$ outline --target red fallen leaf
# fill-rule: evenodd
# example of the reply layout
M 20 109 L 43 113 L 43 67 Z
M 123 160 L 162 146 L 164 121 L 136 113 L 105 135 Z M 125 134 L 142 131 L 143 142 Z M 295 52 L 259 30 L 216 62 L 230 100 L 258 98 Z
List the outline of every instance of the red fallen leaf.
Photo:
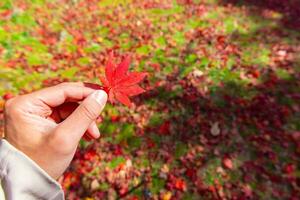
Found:
M 119 156 L 123 154 L 123 151 L 120 145 L 116 145 L 113 150 L 113 154 L 116 156 Z
M 252 197 L 253 196 L 253 192 L 250 186 L 248 185 L 243 185 L 242 188 L 242 190 L 247 197 Z
M 212 185 L 211 184 L 208 188 L 208 190 L 212 192 L 213 193 L 217 192 L 216 191 L 216 188 Z
M 155 146 L 155 142 L 150 138 L 148 138 L 146 142 L 147 143 L 147 147 L 150 148 L 156 147 Z
M 160 70 L 160 65 L 156 63 L 151 63 L 150 66 L 155 70 Z
M 178 190 L 185 191 L 187 188 L 185 181 L 179 178 L 175 180 L 175 184 L 174 187 Z
M 137 84 L 140 82 L 146 77 L 147 73 L 141 72 L 134 72 L 128 73 L 130 62 L 130 57 L 126 57 L 117 67 L 113 62 L 114 58 L 113 54 L 111 53 L 105 69 L 105 77 L 101 76 L 100 79 L 104 87 L 104 89 L 107 93 L 109 97 L 109 102 L 114 103 L 116 98 L 120 102 L 129 107 L 131 106 L 131 102 L 129 97 L 138 95 L 146 91 Z
M 76 174 L 71 172 L 67 172 L 65 173 L 64 174 L 62 183 L 63 187 L 63 188 L 67 189 L 73 185 L 75 185 L 79 183 L 79 178 L 78 174 Z
M 188 177 L 192 180 L 198 179 L 197 178 L 197 171 L 194 169 L 191 168 L 187 169 L 185 173 L 187 177 Z
M 290 174 L 294 173 L 294 172 L 296 168 L 294 164 L 290 163 L 288 165 L 287 163 L 284 167 L 283 171 L 288 174 Z
M 133 196 L 129 198 L 131 199 L 129 200 L 139 200 L 138 196 Z
M 125 196 L 125 195 L 128 191 L 128 187 L 126 186 L 121 187 L 118 191 L 118 192 L 120 196 L 121 197 Z
M 112 115 L 111 117 L 111 121 L 114 122 L 115 122 L 119 121 L 120 117 L 116 115 Z
M 119 172 L 125 168 L 126 164 L 124 163 L 120 163 L 115 169 L 115 171 Z
M 226 41 L 226 37 L 222 35 L 221 35 L 217 37 L 217 41 L 220 45 L 224 45 L 224 44 Z
M 233 169 L 233 164 L 231 159 L 227 157 L 225 157 L 222 162 L 225 168 L 226 167 L 228 169 Z
M 3 18 L 9 17 L 12 13 L 12 10 L 5 10 L 0 13 L 0 17 Z
M 94 150 L 92 149 L 90 150 L 86 153 L 84 155 L 84 159 L 87 160 L 91 161 L 92 160 L 97 156 L 97 152 Z
M 160 135 L 169 135 L 170 131 L 170 121 L 166 121 L 160 126 L 158 131 Z
M 254 78 L 258 78 L 260 76 L 260 72 L 257 70 L 253 70 L 255 71 L 251 71 L 253 72 L 251 73 Z

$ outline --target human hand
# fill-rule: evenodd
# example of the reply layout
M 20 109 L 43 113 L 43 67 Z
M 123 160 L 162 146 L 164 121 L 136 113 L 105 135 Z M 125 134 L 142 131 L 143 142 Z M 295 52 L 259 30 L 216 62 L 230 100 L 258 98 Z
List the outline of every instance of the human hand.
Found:
M 82 83 L 63 83 L 58 85 L 40 90 L 29 94 L 18 96 L 6 102 L 4 115 L 5 123 L 5 139 L 11 144 L 24 153 L 34 161 L 52 177 L 56 179 L 61 176 L 69 165 L 74 155 L 79 142 L 82 136 L 87 133 L 93 138 L 98 138 L 100 133 L 95 122 L 96 119 L 103 109 L 107 100 L 107 94 L 102 90 L 97 90 L 87 87 Z

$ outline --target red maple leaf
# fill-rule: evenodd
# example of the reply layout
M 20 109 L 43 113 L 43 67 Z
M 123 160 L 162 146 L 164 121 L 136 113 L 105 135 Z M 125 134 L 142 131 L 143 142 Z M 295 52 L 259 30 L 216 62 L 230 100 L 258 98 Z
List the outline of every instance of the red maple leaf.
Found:
M 177 190 L 186 191 L 187 187 L 185 181 L 182 179 L 179 178 L 175 180 L 175 187 Z
M 107 92 L 110 102 L 113 103 L 115 102 L 115 99 L 129 107 L 131 106 L 131 102 L 129 97 L 138 95 L 146 91 L 138 85 L 145 77 L 148 73 L 140 72 L 128 72 L 129 67 L 130 63 L 130 58 L 128 55 L 119 65 L 115 65 L 114 61 L 114 57 L 112 53 L 111 53 L 105 68 L 105 77 L 101 76 L 100 79 L 104 87 L 104 90 Z

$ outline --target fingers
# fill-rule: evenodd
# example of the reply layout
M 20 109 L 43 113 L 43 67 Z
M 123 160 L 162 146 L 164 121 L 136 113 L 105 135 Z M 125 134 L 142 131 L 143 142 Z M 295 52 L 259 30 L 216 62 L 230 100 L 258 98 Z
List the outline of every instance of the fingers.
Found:
M 92 131 L 92 134 L 96 137 L 101 134 L 97 132 L 96 127 L 93 123 L 99 115 L 103 109 L 106 103 L 107 99 L 107 93 L 102 90 L 97 90 L 94 92 L 85 99 L 83 101 L 76 109 L 73 113 L 57 126 L 56 134 L 61 134 L 65 137 L 69 137 L 69 139 L 74 141 L 77 144 L 83 135 L 88 129 Z
M 95 121 L 93 121 L 88 128 L 87 133 L 88 131 L 89 136 L 90 136 L 95 139 L 99 138 L 100 136 L 100 132 L 97 125 Z
M 35 92 L 29 95 L 33 97 L 33 98 L 37 98 L 39 99 L 46 104 L 51 107 L 56 107 L 62 104 L 66 101 L 80 101 L 82 100 L 96 90 L 93 89 L 85 86 L 85 84 L 83 83 L 77 82 L 79 83 L 62 83 L 55 86 L 43 89 Z
M 73 113 L 73 112 L 79 105 L 78 103 L 74 102 L 67 102 L 56 108 L 58 109 L 54 110 L 57 111 L 58 114 L 60 119 L 56 122 L 58 123 L 64 120 Z M 100 137 L 100 133 L 97 125 L 95 121 L 93 121 L 90 125 L 88 129 L 87 128 L 87 133 L 92 139 L 96 139 Z

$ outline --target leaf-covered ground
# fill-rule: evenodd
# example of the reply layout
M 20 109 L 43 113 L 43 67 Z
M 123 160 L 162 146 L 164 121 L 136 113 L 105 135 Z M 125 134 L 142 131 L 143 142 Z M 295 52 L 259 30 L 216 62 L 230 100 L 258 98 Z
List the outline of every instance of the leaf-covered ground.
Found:
M 131 67 L 138 71 L 146 71 L 150 74 L 142 86 L 149 91 L 134 99 L 135 106 L 129 109 L 121 105 L 108 105 L 99 121 L 102 138 L 95 142 L 82 141 L 70 168 L 60 180 L 68 199 L 158 199 L 162 200 L 179 199 L 187 200 L 216 199 L 263 199 L 298 200 L 300 195 L 300 28 L 299 16 L 300 2 L 296 0 L 264 0 L 260 1 L 216 0 L 72 0 L 1 0 L 0 6 L 0 106 L 2 110 L 5 99 L 64 81 L 79 81 L 100 83 L 98 76 L 104 73 L 104 65 L 110 51 L 114 50 L 119 60 L 129 54 L 134 61 Z M 3 129 L 3 117 L 1 112 L 1 129 Z

